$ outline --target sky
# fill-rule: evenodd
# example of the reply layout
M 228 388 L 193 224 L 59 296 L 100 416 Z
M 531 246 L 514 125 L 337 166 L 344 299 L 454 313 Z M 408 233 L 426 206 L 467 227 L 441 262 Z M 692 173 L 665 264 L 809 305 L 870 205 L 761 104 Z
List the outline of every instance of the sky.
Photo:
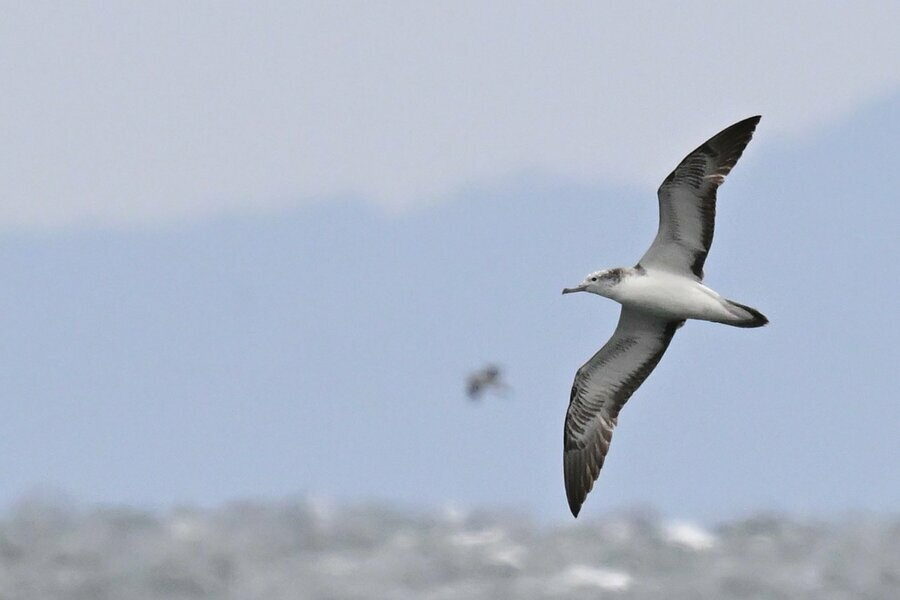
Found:
M 354 502 L 380 500 L 412 506 L 507 506 L 555 520 L 567 517 L 561 470 L 562 424 L 574 371 L 610 336 L 618 316 L 616 304 L 596 297 L 563 297 L 558 293 L 598 267 L 633 265 L 656 233 L 655 187 L 686 153 L 725 126 L 755 113 L 764 115 L 755 138 L 720 193 L 716 240 L 706 267 L 707 283 L 729 297 L 763 310 L 772 324 L 756 331 L 692 322 L 680 330 L 661 364 L 623 410 L 606 465 L 582 515 L 640 504 L 685 518 L 718 519 L 763 509 L 816 515 L 851 510 L 895 511 L 900 507 L 897 352 L 897 202 L 900 113 L 900 41 L 893 30 L 900 10 L 892 2 L 842 6 L 686 3 L 677 9 L 635 4 L 613 9 L 595 4 L 243 3 L 63 4 L 6 4 L 0 30 L 0 74 L 10 86 L 0 98 L 0 273 L 5 284 L 0 291 L 0 503 L 9 503 L 38 486 L 57 488 L 85 501 L 160 506 L 303 494 Z M 464 375 L 489 360 L 503 365 L 513 393 L 475 406 L 464 399 Z

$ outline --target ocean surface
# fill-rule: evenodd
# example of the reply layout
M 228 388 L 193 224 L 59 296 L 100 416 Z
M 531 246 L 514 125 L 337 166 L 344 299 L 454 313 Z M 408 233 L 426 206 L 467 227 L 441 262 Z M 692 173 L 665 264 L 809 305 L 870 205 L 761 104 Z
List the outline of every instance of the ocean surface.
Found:
M 265 502 L 239 502 L 213 509 L 179 508 L 158 512 L 121 507 L 86 507 L 31 498 L 7 509 L 0 519 L 0 599 L 15 600 L 286 599 L 580 599 L 590 598 L 845 599 L 900 599 L 900 515 L 855 515 L 836 520 L 808 520 L 764 514 L 711 526 L 665 518 L 644 509 L 558 525 L 539 524 L 520 514 L 452 509 L 416 512 L 383 505 L 341 506 L 308 499 Z

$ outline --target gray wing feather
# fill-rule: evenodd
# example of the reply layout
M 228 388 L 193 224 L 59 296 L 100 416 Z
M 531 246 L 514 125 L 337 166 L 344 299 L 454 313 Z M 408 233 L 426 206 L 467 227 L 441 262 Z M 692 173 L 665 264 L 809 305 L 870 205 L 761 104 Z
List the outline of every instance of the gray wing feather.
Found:
M 573 515 L 577 517 L 580 508 L 598 476 L 611 442 L 612 432 L 621 408 L 657 365 L 682 321 L 667 321 L 623 307 L 617 327 L 611 339 L 576 373 L 564 428 L 564 471 L 567 499 Z
M 723 130 L 686 156 L 670 175 L 663 182 L 658 191 L 660 221 L 658 232 L 652 244 L 638 263 L 642 266 L 666 270 L 703 280 L 703 267 L 713 239 L 716 209 L 716 191 L 738 160 L 749 142 L 761 117 L 755 116 L 739 122 Z

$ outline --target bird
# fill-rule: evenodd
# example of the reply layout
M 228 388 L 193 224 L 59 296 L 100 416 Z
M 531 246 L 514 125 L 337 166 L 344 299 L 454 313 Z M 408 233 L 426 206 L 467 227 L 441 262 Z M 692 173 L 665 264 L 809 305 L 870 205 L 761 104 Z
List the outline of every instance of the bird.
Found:
M 473 372 L 467 377 L 466 386 L 467 393 L 471 401 L 478 401 L 483 393 L 488 389 L 491 388 L 498 392 L 505 392 L 509 387 L 502 381 L 500 368 L 493 364 L 487 364 L 482 368 Z
M 755 328 L 768 324 L 768 318 L 755 308 L 727 299 L 703 284 L 705 261 L 713 239 L 717 190 L 735 165 L 752 137 L 761 117 L 757 115 L 733 124 L 712 137 L 686 156 L 664 180 L 658 190 L 659 218 L 658 231 L 651 245 L 634 267 L 604 269 L 591 273 L 576 287 L 564 289 L 562 293 L 588 292 L 614 300 L 622 305 L 617 327 L 609 341 L 576 372 L 564 425 L 564 475 L 567 500 L 573 516 L 577 517 L 603 466 L 620 410 L 658 364 L 677 330 L 690 318 L 746 328 Z

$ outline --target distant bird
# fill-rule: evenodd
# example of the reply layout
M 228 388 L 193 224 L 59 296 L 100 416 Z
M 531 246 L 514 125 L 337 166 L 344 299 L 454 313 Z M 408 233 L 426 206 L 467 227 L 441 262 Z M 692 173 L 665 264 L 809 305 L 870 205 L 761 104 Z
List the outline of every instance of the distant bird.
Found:
M 484 367 L 470 374 L 467 379 L 467 394 L 472 401 L 479 400 L 482 394 L 488 389 L 493 389 L 501 393 L 509 388 L 501 379 L 501 370 L 495 365 L 489 364 Z
M 675 333 L 687 319 L 698 319 L 753 329 L 768 324 L 768 319 L 756 309 L 727 299 L 702 284 L 704 263 L 713 239 L 717 189 L 742 155 L 761 117 L 754 116 L 726 128 L 685 157 L 658 189 L 659 227 L 654 241 L 635 267 L 606 269 L 592 273 L 578 286 L 564 289 L 563 294 L 585 291 L 609 298 L 622 304 L 620 319 L 612 338 L 576 373 L 564 427 L 564 475 L 568 503 L 573 515 L 577 516 L 602 467 L 621 408 L 657 365 Z

